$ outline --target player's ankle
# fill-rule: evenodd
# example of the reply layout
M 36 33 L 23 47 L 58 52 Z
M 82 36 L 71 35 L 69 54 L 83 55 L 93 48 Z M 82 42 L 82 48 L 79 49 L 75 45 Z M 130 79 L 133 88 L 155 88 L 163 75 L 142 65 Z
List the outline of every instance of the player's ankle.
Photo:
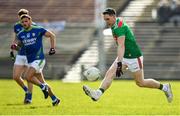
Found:
M 163 84 L 160 84 L 159 88 L 158 89 L 162 90 L 163 88 Z
M 104 89 L 100 88 L 96 90 L 97 94 L 100 96 L 104 93 Z
M 168 87 L 167 84 L 160 84 L 160 85 L 159 89 L 165 92 L 168 91 Z
M 106 91 L 102 88 L 99 88 L 99 89 L 102 93 L 102 94 Z

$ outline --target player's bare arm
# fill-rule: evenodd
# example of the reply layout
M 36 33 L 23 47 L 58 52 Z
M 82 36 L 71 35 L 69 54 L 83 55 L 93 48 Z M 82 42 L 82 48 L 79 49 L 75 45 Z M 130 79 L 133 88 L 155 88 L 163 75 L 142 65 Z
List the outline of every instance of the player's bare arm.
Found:
M 54 33 L 50 31 L 48 31 L 45 33 L 45 37 L 50 38 L 50 40 L 51 48 L 55 48 L 56 41 L 56 37 Z
M 120 38 L 119 36 L 117 40 L 118 46 L 117 53 L 118 61 L 122 61 L 124 55 L 125 47 L 125 36 L 120 36 Z

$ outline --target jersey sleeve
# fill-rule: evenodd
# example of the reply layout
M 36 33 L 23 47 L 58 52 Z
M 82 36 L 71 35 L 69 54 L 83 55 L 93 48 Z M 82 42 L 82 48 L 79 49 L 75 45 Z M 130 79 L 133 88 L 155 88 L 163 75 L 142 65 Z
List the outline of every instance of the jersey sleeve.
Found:
M 16 36 L 16 37 L 20 42 L 21 40 L 20 31 Z
M 125 36 L 125 27 L 118 27 L 115 31 L 115 35 L 118 37 Z
M 22 41 L 23 38 L 22 38 L 24 30 L 25 29 L 22 30 L 18 33 L 16 34 L 16 38 L 21 41 Z
M 15 24 L 13 27 L 14 33 L 16 33 L 17 35 L 16 26 Z
M 116 37 L 118 37 L 125 36 L 125 34 L 126 30 L 125 32 L 126 28 L 124 24 L 124 22 L 121 18 L 120 21 L 117 23 L 118 27 L 119 28 L 116 28 L 114 32 L 115 32 Z
M 42 36 L 46 34 L 45 33 L 48 31 L 42 27 L 41 27 L 40 31 Z

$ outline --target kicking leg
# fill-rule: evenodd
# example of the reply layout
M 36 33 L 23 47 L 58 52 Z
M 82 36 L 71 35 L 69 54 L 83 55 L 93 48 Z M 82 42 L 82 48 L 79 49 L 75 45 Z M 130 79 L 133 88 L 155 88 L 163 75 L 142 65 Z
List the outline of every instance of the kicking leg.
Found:
M 97 101 L 104 92 L 106 90 L 111 86 L 112 81 L 113 81 L 117 66 L 117 62 L 116 59 L 106 73 L 104 78 L 103 81 L 102 81 L 100 86 L 99 89 L 95 90 L 92 89 L 86 85 L 83 86 L 83 89 L 86 95 L 89 95 L 87 96 L 91 97 L 92 100 Z M 124 70 L 125 70 L 127 66 L 123 65 L 122 68 Z

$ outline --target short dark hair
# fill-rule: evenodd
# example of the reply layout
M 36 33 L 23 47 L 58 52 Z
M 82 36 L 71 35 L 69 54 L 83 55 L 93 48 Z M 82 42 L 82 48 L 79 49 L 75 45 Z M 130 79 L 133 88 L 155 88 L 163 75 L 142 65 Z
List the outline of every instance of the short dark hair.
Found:
M 29 11 L 25 9 L 20 9 L 18 12 L 18 16 L 20 16 L 24 14 L 29 14 Z
M 116 15 L 116 13 L 115 9 L 111 8 L 107 8 L 103 11 L 103 15 L 107 14 L 110 15 Z
M 24 14 L 22 15 L 21 15 L 20 19 L 22 20 L 24 18 L 32 19 L 31 16 L 27 15 L 28 14 Z

